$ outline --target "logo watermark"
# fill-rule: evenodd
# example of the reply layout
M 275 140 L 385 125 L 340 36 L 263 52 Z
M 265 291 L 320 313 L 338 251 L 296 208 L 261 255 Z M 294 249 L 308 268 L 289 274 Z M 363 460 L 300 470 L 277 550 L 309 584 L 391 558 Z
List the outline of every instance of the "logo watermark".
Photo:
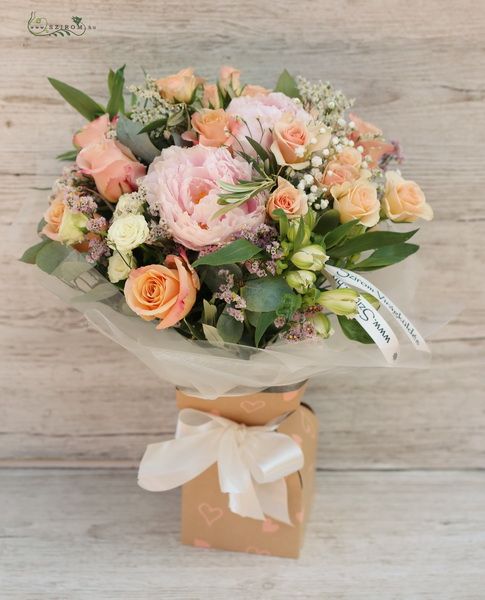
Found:
M 62 24 L 62 23 L 49 22 L 46 18 L 37 16 L 35 12 L 32 12 L 28 21 L 27 26 L 28 31 L 33 35 L 39 37 L 66 37 L 75 36 L 80 37 L 90 30 L 95 30 L 96 26 L 89 24 L 85 24 L 82 17 L 76 16 L 71 16 L 71 22 Z

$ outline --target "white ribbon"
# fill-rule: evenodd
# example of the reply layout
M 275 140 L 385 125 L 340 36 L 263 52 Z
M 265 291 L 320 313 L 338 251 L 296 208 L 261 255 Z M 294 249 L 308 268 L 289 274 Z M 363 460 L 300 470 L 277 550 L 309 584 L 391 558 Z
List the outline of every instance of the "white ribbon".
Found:
M 291 525 L 288 509 L 287 486 L 284 478 L 302 468 L 304 460 L 301 448 L 291 437 L 275 430 L 287 415 L 264 426 L 244 426 L 228 419 L 193 409 L 182 409 L 179 414 L 175 439 L 148 445 L 139 467 L 138 482 L 141 487 L 150 491 L 165 491 L 179 486 L 193 479 L 217 462 L 218 467 L 219 483 L 221 491 L 229 494 L 229 507 L 231 511 L 245 517 L 264 520 L 265 515 Z
M 412 322 L 394 302 L 377 287 L 364 277 L 354 272 L 338 267 L 326 265 L 325 269 L 334 279 L 337 287 L 353 287 L 361 291 L 370 293 L 385 307 L 413 344 L 416 350 L 426 352 L 430 351 L 424 339 Z M 393 331 L 383 317 L 367 302 L 363 296 L 358 297 L 358 314 L 356 318 L 376 343 L 388 362 L 392 362 L 398 358 L 399 348 L 399 343 Z

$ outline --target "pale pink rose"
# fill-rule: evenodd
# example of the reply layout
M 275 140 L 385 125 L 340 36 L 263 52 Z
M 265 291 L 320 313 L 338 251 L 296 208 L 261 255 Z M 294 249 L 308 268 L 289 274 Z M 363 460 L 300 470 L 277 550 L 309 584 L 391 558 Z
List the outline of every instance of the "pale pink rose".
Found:
M 193 68 L 186 68 L 173 75 L 159 79 L 156 82 L 161 96 L 169 102 L 181 102 L 188 103 L 191 99 L 195 90 L 203 81 L 203 79 L 195 75 Z
M 101 116 L 88 123 L 73 136 L 73 145 L 79 148 L 83 148 L 92 143 L 103 141 L 110 128 L 110 121 L 108 113 Z
M 403 179 L 401 175 L 393 170 L 386 173 L 386 182 L 383 200 L 383 205 L 386 216 L 393 221 L 400 222 L 413 222 L 420 218 L 430 221 L 433 217 L 433 211 L 430 205 L 426 201 L 424 193 L 418 185 L 413 181 Z
M 133 311 L 145 320 L 161 319 L 156 329 L 164 329 L 174 326 L 189 313 L 196 300 L 197 291 L 200 287 L 199 279 L 195 271 L 189 264 L 185 255 L 181 257 L 173 255 L 168 255 L 164 265 L 155 264 L 142 267 L 131 271 L 124 287 L 124 291 L 127 304 Z
M 235 140 L 235 135 L 240 126 L 240 122 L 236 119 L 228 114 L 222 109 L 204 109 L 194 114 L 191 119 L 192 126 L 199 136 L 198 141 L 201 145 L 216 147 L 232 145 Z
M 334 160 L 327 163 L 321 183 L 328 187 L 335 185 L 340 185 L 346 182 L 353 182 L 360 178 L 360 170 L 356 167 L 338 162 Z
M 371 157 L 372 161 L 367 161 L 370 168 L 376 168 L 384 155 L 395 153 L 395 145 L 380 139 L 366 140 L 361 139 L 357 144 L 363 148 L 363 155 Z
M 145 166 L 138 162 L 130 149 L 117 141 L 110 139 L 91 144 L 80 151 L 76 161 L 79 168 L 83 173 L 92 176 L 99 192 L 105 199 L 115 203 L 122 194 L 137 190 L 137 179 L 145 174 L 146 170 Z
M 222 244 L 230 240 L 236 233 L 245 228 L 252 228 L 264 222 L 265 214 L 265 195 L 260 195 L 222 215 L 215 215 L 224 207 L 217 202 L 220 194 L 219 181 L 235 184 L 238 180 L 251 180 L 251 166 L 245 161 L 232 155 L 226 148 L 205 147 L 200 144 L 190 148 L 172 147 L 163 150 L 161 155 L 152 162 L 142 183 L 147 191 L 147 198 L 151 211 L 166 222 L 175 241 L 193 250 L 199 250 L 209 245 Z
M 331 193 L 334 198 L 334 207 L 339 213 L 341 223 L 345 223 L 357 219 L 366 227 L 372 227 L 379 222 L 380 204 L 377 195 L 376 187 L 366 179 L 360 179 L 353 183 L 346 182 L 341 185 L 336 185 L 331 188 Z
M 248 96 L 252 97 L 260 95 L 266 95 L 272 92 L 268 89 L 263 87 L 263 86 L 247 84 L 248 85 L 245 85 L 241 93 L 241 96 Z
M 305 215 L 308 211 L 308 206 L 306 198 L 301 191 L 296 188 L 288 181 L 281 177 L 278 177 L 278 186 L 270 195 L 266 208 L 268 215 L 277 221 L 278 217 L 274 215 L 274 211 L 278 209 L 282 209 L 289 219 Z
M 211 108 L 216 109 L 220 108 L 220 101 L 218 89 L 216 84 L 205 84 L 203 88 L 202 104 L 204 108 Z
M 275 156 L 276 160 L 279 165 L 287 165 L 297 170 L 309 167 L 311 154 L 325 148 L 328 144 L 332 134 L 321 126 L 309 125 L 286 113 L 274 126 L 273 131 L 273 142 L 271 146 L 271 150 Z
M 44 219 L 46 222 L 41 232 L 43 234 L 55 241 L 59 241 L 59 230 L 66 206 L 64 202 L 64 191 L 59 191 L 52 200 L 47 210 L 44 214 Z
M 382 130 L 373 124 L 362 119 L 354 113 L 349 113 L 349 119 L 355 123 L 355 129 L 356 133 L 360 136 L 367 135 L 374 136 L 380 136 L 383 134 Z
M 239 117 L 243 124 L 236 137 L 239 143 L 234 146 L 236 150 L 241 149 L 252 156 L 256 153 L 245 137 L 251 137 L 260 143 L 268 151 L 273 141 L 272 130 L 277 122 L 287 113 L 307 125 L 311 119 L 311 115 L 283 93 L 274 92 L 253 96 L 242 96 L 232 99 L 226 110 L 228 114 Z
M 236 94 L 241 90 L 240 76 L 241 72 L 233 67 L 225 65 L 221 67 L 220 71 L 219 80 L 219 86 L 222 90 L 227 91 L 230 87 Z

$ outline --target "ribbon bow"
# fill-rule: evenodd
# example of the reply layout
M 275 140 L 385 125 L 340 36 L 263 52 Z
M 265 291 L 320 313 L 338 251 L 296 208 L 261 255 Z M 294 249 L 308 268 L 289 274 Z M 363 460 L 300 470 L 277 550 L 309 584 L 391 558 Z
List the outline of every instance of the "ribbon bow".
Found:
M 275 431 L 286 415 L 264 426 L 244 426 L 228 419 L 193 409 L 182 409 L 179 414 L 175 439 L 164 442 L 148 445 L 139 467 L 138 482 L 141 487 L 150 491 L 165 491 L 179 486 L 193 479 L 216 462 L 218 466 L 219 483 L 221 491 L 229 494 L 229 507 L 231 511 L 245 517 L 264 520 L 266 515 L 291 525 L 288 509 L 287 486 L 284 478 L 302 468 L 304 459 L 301 448 L 290 436 Z

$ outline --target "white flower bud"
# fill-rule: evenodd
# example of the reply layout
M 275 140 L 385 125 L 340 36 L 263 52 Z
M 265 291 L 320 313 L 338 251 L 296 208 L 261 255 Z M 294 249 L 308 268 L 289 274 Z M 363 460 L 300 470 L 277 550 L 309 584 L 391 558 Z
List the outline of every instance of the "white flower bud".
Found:
M 136 267 L 136 262 L 131 251 L 121 255 L 118 251 L 114 251 L 113 255 L 108 258 L 108 277 L 111 282 L 114 283 L 127 279 L 132 269 Z

